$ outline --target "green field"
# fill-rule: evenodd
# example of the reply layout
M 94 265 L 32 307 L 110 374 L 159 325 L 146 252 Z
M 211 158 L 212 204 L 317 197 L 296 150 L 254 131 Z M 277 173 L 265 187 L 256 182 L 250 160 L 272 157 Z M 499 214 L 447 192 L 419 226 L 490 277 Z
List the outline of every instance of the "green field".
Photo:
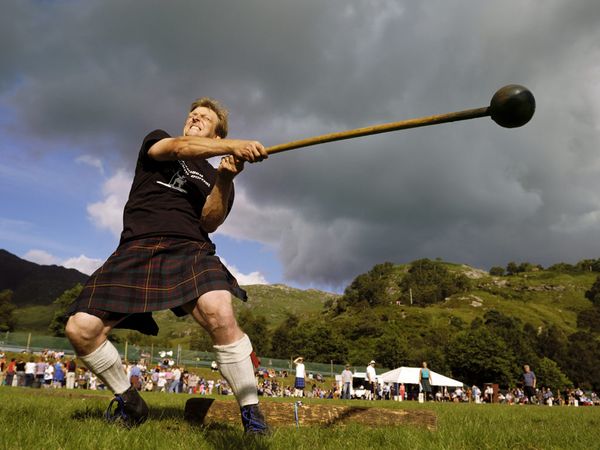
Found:
M 184 403 L 192 396 L 185 394 L 143 393 L 151 409 L 150 419 L 138 429 L 128 430 L 105 422 L 102 416 L 111 396 L 108 392 L 73 390 L 74 391 L 0 387 L 0 449 L 24 449 L 244 449 L 380 449 L 588 449 L 597 448 L 600 441 L 600 407 L 566 407 L 450 404 L 380 401 L 372 403 L 358 401 L 316 400 L 305 399 L 305 403 L 345 404 L 414 410 L 428 408 L 437 414 L 437 428 L 433 431 L 417 426 L 405 426 L 370 428 L 355 424 L 335 427 L 295 427 L 291 419 L 289 427 L 279 427 L 270 437 L 253 439 L 244 436 L 238 423 L 220 425 L 204 429 L 183 420 Z

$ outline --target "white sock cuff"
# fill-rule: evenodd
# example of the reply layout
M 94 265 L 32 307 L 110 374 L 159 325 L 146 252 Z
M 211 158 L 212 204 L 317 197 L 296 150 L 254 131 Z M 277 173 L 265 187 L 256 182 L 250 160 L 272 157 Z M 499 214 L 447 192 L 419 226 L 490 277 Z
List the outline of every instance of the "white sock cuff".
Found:
M 252 352 L 252 345 L 248 336 L 245 333 L 244 336 L 238 341 L 231 344 L 223 345 L 214 345 L 213 347 L 216 353 L 216 359 L 219 364 L 230 364 L 239 362 L 249 357 Z
M 117 360 L 120 361 L 120 356 L 118 351 L 110 341 L 108 340 L 101 344 L 98 348 L 88 355 L 82 356 L 78 356 L 89 369 L 93 370 L 97 373 L 102 373 L 114 364 Z

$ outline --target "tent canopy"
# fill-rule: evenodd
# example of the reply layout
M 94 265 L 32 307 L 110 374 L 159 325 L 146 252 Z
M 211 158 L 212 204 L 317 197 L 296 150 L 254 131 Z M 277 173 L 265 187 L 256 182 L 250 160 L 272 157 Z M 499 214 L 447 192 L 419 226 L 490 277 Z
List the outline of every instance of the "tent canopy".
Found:
M 378 376 L 379 380 L 388 383 L 419 384 L 419 377 L 420 367 L 400 367 L 382 374 Z M 430 370 L 430 384 L 434 386 L 459 387 L 463 386 L 462 382 L 450 378 Z

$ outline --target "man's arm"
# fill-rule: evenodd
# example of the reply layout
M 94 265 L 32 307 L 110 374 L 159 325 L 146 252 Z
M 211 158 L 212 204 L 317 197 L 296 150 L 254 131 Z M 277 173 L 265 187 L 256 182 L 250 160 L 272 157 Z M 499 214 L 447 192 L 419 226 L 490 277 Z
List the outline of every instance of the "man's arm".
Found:
M 211 138 L 192 136 L 179 136 L 181 137 L 168 138 L 162 139 L 154 144 L 148 151 L 148 156 L 157 161 L 189 160 L 194 159 L 207 159 L 215 156 L 230 155 L 235 156 L 238 160 L 252 162 L 260 161 L 268 157 L 268 155 L 263 145 L 259 141 L 230 139 Z
M 227 156 L 222 159 L 217 172 L 217 177 L 210 194 L 207 198 L 201 214 L 201 225 L 204 231 L 211 233 L 215 231 L 224 221 L 228 212 L 229 201 L 233 185 L 233 180 L 235 176 L 243 170 L 243 165 L 244 161 L 237 160 L 232 156 Z

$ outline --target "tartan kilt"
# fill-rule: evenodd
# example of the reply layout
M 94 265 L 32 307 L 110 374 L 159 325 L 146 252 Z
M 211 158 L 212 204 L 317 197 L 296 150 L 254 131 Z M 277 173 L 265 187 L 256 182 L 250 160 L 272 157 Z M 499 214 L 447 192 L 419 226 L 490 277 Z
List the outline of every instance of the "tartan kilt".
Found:
M 294 385 L 296 389 L 304 389 L 305 387 L 305 378 L 300 377 L 296 377 L 295 379 L 295 383 Z
M 214 245 L 209 242 L 202 242 L 179 238 L 151 237 L 122 243 L 117 249 L 99 269 L 91 275 L 80 294 L 68 310 L 67 315 L 71 315 L 77 312 L 86 312 L 107 320 L 124 319 L 115 327 L 138 330 L 143 333 L 157 335 L 158 327 L 152 316 L 152 311 L 171 309 L 180 317 L 186 314 L 180 306 L 196 300 L 205 293 L 217 290 L 227 290 L 234 296 L 246 301 L 247 297 L 246 293 L 216 255 Z

